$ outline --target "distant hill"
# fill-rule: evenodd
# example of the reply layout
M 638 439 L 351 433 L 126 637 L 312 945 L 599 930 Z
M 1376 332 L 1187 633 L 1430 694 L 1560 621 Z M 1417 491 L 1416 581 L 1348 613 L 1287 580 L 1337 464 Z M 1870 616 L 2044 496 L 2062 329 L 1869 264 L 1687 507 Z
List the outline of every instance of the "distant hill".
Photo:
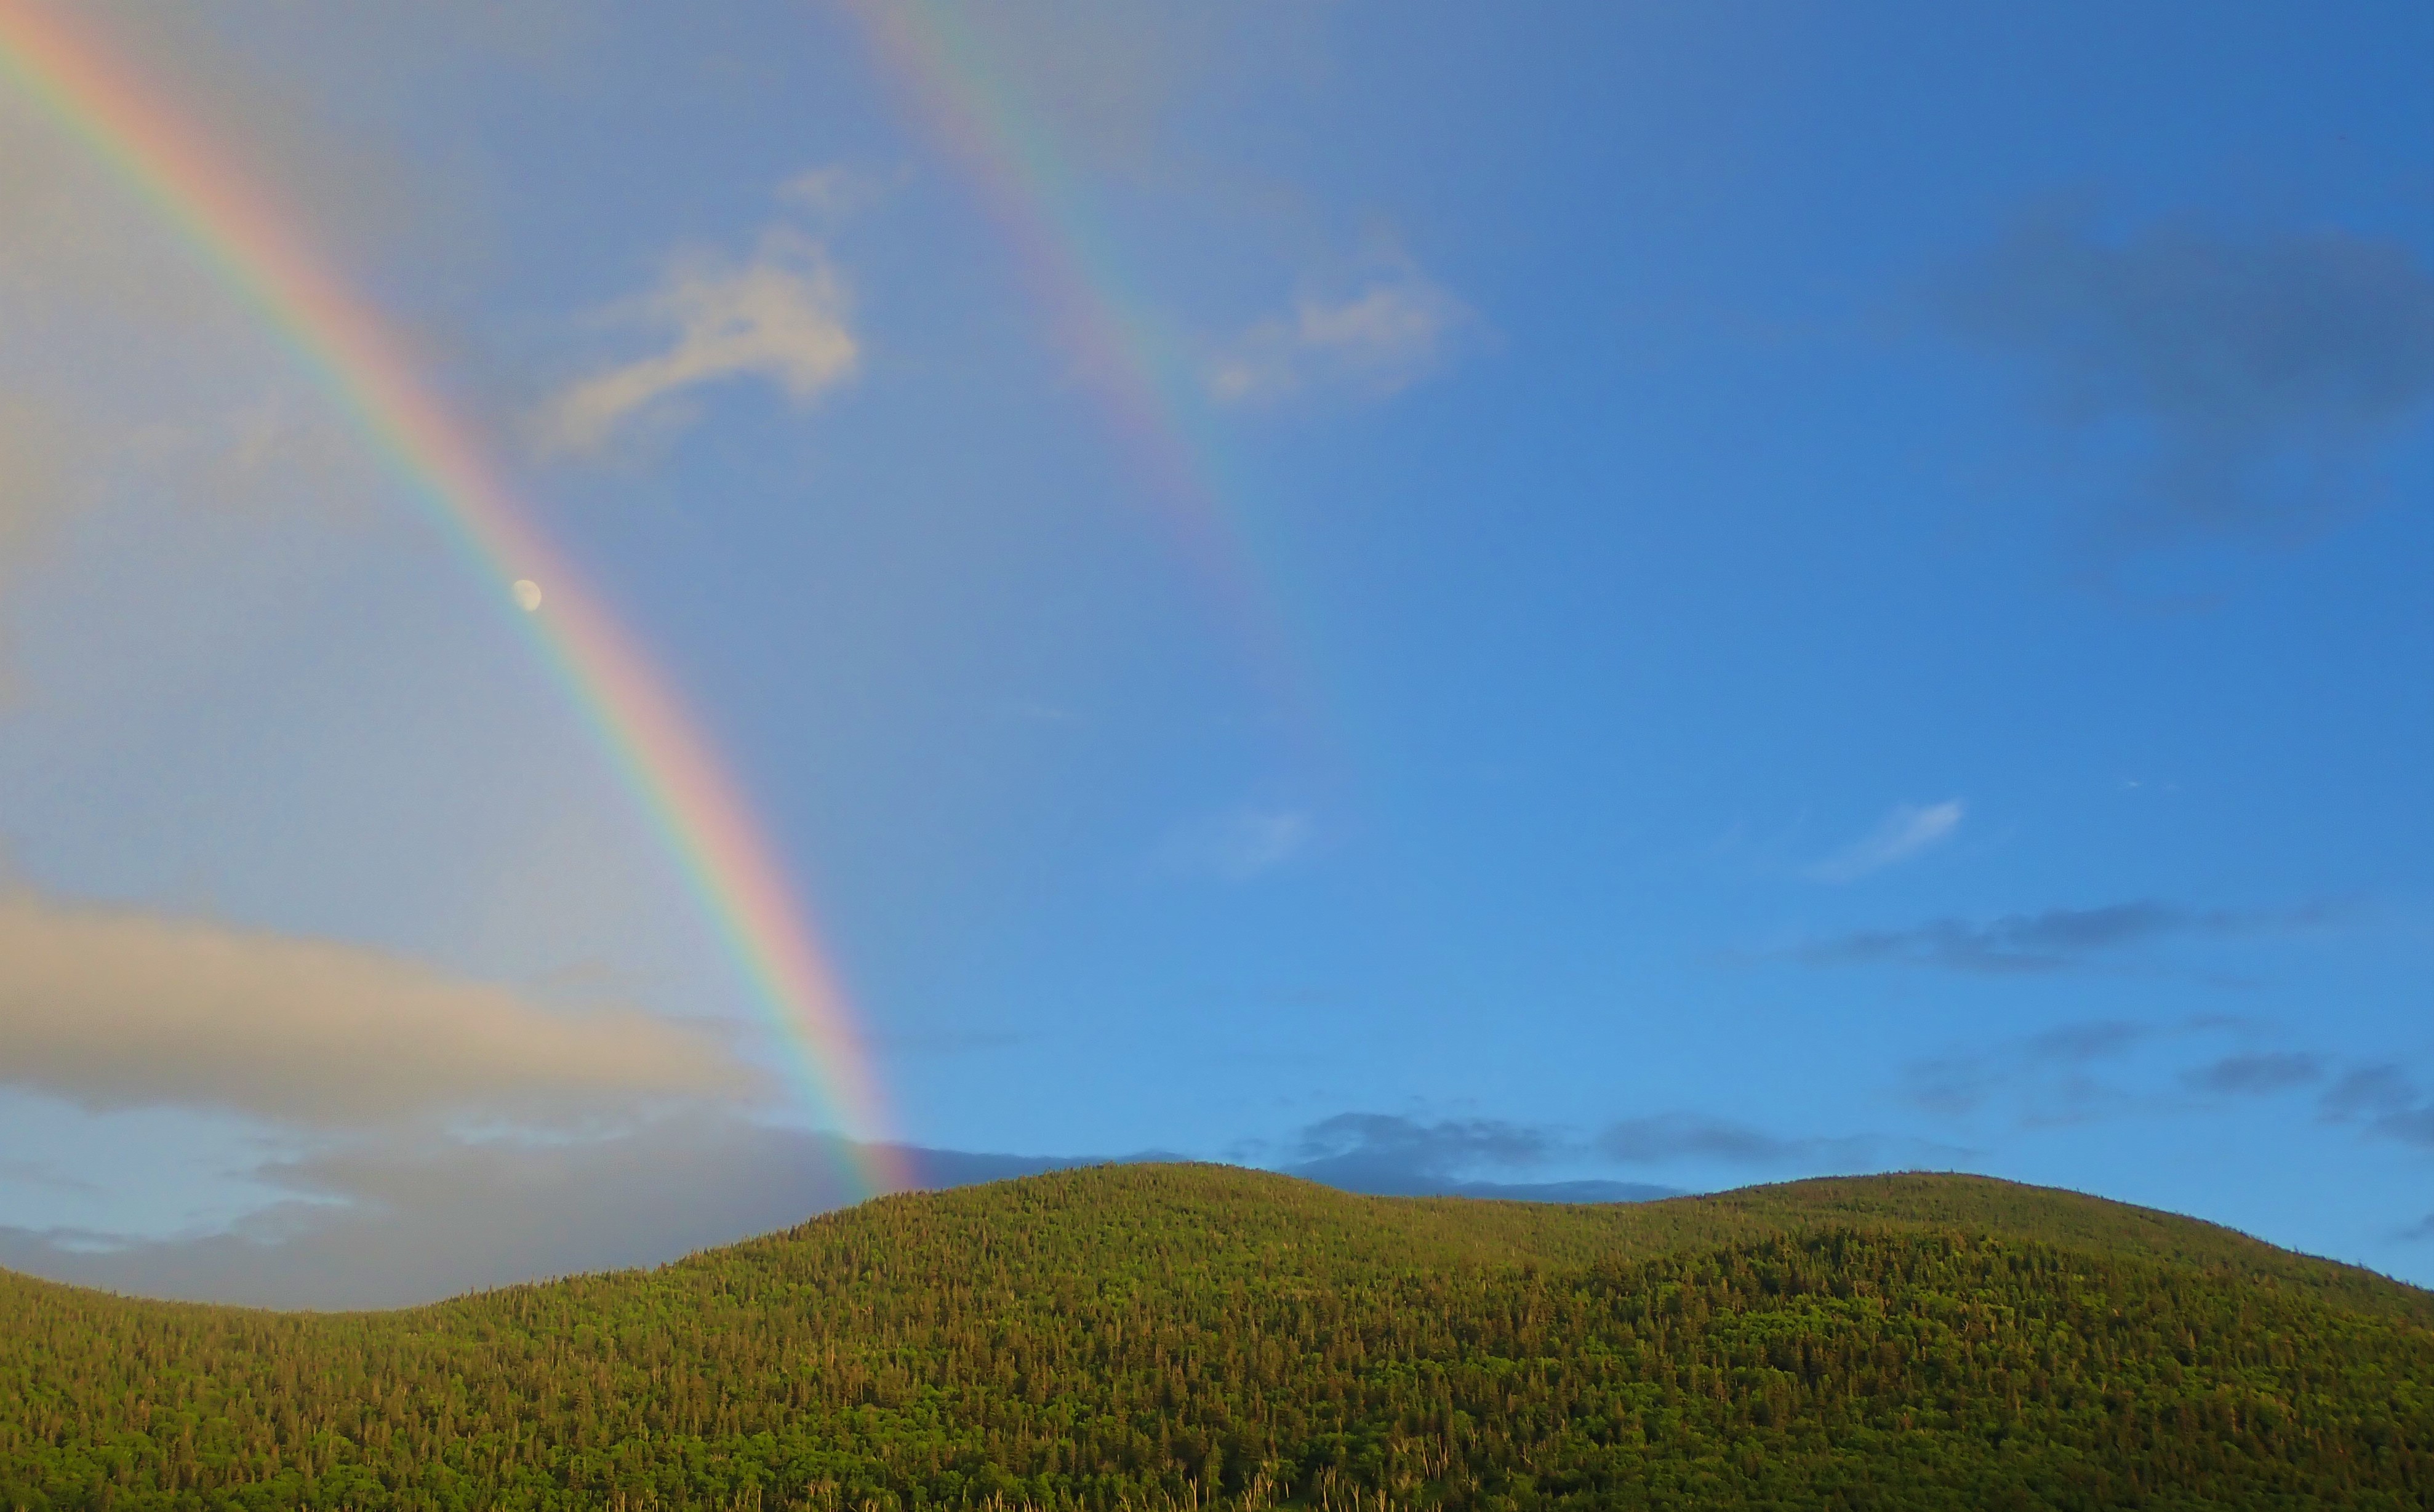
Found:
M 655 1270 L 574 1278 L 390 1314 L 286 1314 L 122 1298 L 0 1273 L 0 1507 L 2367 1507 L 2434 1506 L 2434 1295 L 2181 1217 L 1979 1177 L 1913 1176 L 1823 1180 L 1615 1207 L 1358 1196 L 1272 1175 L 1211 1166 L 1131 1164 L 883 1199 Z

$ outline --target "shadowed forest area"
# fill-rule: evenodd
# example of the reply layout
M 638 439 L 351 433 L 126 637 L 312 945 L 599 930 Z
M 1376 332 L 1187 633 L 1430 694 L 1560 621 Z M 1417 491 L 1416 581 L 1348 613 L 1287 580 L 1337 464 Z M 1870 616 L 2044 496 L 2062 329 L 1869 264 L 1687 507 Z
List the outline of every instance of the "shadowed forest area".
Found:
M 297 1314 L 133 1300 L 0 1274 L 0 1507 L 622 1508 L 1229 1507 L 2423 1507 L 2434 1504 L 2434 1296 L 2357 1269 L 2296 1256 L 2207 1224 L 2064 1193 L 1949 1175 L 1830 1179 L 1610 1208 L 1362 1196 L 1231 1167 L 1100 1167 L 944 1193 L 893 1196 L 660 1268 L 520 1286 L 393 1314 Z

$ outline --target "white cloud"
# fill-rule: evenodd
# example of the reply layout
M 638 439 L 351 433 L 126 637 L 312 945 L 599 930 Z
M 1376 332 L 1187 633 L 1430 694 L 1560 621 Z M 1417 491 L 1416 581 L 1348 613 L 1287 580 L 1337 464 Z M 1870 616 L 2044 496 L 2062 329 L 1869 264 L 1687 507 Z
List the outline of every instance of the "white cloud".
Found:
M 611 313 L 618 319 L 674 329 L 674 345 L 656 355 L 613 367 L 573 384 L 551 404 L 540 429 L 544 449 L 564 453 L 596 452 L 620 428 L 674 394 L 732 378 L 760 377 L 777 385 L 797 404 L 805 404 L 855 375 L 861 350 L 848 324 L 849 300 L 844 284 L 819 247 L 795 233 L 770 232 L 752 260 L 739 266 L 704 253 L 678 259 L 658 290 Z
M 757 1093 L 761 1079 L 715 1039 L 630 1009 L 567 1013 L 539 1005 L 505 987 L 452 979 L 404 960 L 356 947 L 123 911 L 62 905 L 22 892 L 0 897 L 0 1082 L 43 1091 L 93 1109 L 166 1107 L 221 1108 L 309 1127 L 366 1126 L 412 1116 L 458 1114 L 523 1123 Z
M 1343 298 L 1330 300 L 1308 293 L 1297 299 L 1290 315 L 1264 318 L 1233 342 L 1208 369 L 1207 381 L 1211 396 L 1229 404 L 1274 401 L 1313 388 L 1336 388 L 1372 397 L 1387 396 L 1439 371 L 1449 362 L 1455 336 L 1472 321 L 1470 311 L 1445 288 L 1410 265 L 1401 264 Z
M 1873 832 L 1853 845 L 1810 868 L 1808 875 L 1817 880 L 1839 884 L 1853 881 L 1911 858 L 1945 841 L 1958 830 L 1966 810 L 1962 799 L 1954 799 L 1928 806 L 1897 805 Z
M 1230 882 L 1245 882 L 1288 862 L 1305 849 L 1313 833 L 1310 815 L 1295 811 L 1244 808 L 1184 824 L 1172 833 L 1159 850 L 1159 859 L 1167 868 L 1188 874 L 1209 875 Z

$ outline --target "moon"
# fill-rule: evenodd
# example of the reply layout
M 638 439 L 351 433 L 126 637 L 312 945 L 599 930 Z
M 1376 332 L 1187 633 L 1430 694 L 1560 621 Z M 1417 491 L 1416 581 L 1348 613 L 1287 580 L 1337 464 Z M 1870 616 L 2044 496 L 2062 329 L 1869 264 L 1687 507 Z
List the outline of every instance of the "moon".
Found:
M 511 592 L 517 605 L 527 613 L 536 612 L 543 601 L 542 591 L 537 583 L 529 579 L 518 579 L 512 584 Z

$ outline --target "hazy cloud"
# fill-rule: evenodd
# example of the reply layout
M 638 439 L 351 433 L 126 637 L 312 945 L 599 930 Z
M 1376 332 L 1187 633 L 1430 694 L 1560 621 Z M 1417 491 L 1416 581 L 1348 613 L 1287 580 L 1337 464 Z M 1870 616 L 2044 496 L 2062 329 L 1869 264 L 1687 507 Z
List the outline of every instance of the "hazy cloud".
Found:
M 2081 965 L 2100 954 L 2128 950 L 2173 937 L 2243 938 L 2303 928 L 2324 920 L 2329 911 L 2319 904 L 2283 910 L 2188 910 L 2152 902 L 2134 902 L 2083 909 L 2060 908 L 1975 921 L 1947 919 L 1894 930 L 1860 931 L 1798 945 L 1786 954 L 1804 963 L 1818 966 L 1892 964 L 1997 975 L 2050 972 Z
M 43 1091 L 94 1110 L 156 1106 L 224 1108 L 304 1125 L 356 1126 L 417 1115 L 460 1113 L 514 1121 L 626 1111 L 657 1102 L 753 1095 L 760 1078 L 716 1040 L 661 1019 L 631 1011 L 560 1012 L 500 986 L 454 980 L 398 958 L 352 946 L 239 930 L 202 921 L 60 904 L 20 892 L 0 897 L 0 1082 Z
M 1896 805 L 1874 831 L 1851 846 L 1809 868 L 1809 875 L 1819 881 L 1846 883 L 1903 862 L 1945 842 L 1957 831 L 1964 816 L 1965 805 L 1956 798 L 1928 806 Z
M 487 1140 L 336 1147 L 268 1164 L 258 1175 L 295 1195 L 220 1231 L 135 1241 L 109 1234 L 0 1228 L 0 1264 L 60 1280 L 148 1295 L 284 1307 L 392 1307 L 544 1276 L 666 1263 L 687 1253 L 788 1227 L 863 1196 L 854 1177 L 863 1157 L 835 1135 L 767 1127 L 719 1115 L 698 1114 L 648 1124 L 609 1138 L 570 1141 Z M 945 1187 L 1089 1162 L 908 1149 L 918 1187 Z
M 2117 1056 L 2160 1032 L 2151 1026 L 2115 1019 L 2067 1023 L 2035 1034 L 2018 1042 L 2018 1048 L 2031 1061 L 2079 1064 Z
M 546 450 L 582 454 L 603 448 L 615 432 L 678 393 L 738 377 L 758 377 L 778 385 L 797 404 L 806 404 L 855 374 L 860 348 L 848 325 L 848 301 L 843 283 L 817 244 L 782 231 L 766 236 L 753 260 L 739 266 L 707 253 L 679 258 L 655 292 L 611 313 L 618 321 L 673 330 L 674 345 L 655 355 L 608 369 L 571 386 L 552 403 L 542 424 L 541 440 Z
M 1336 299 L 1307 293 L 1296 299 L 1290 314 L 1264 318 L 1237 338 L 1209 366 L 1207 384 L 1213 397 L 1231 404 L 1272 401 L 1311 389 L 1333 389 L 1374 397 L 1386 396 L 1443 370 L 1451 358 L 1455 336 L 1473 319 L 1467 309 L 1446 289 L 1405 262 Z
M 1980 1053 L 1914 1059 L 1901 1069 L 1903 1098 L 1925 1111 L 1945 1117 L 1968 1117 L 2001 1098 L 2015 1102 L 2022 1121 L 2032 1125 L 2076 1123 L 2116 1109 L 2128 1096 L 2100 1078 L 2094 1069 L 2170 1030 L 2117 1019 L 2069 1022 Z
M 2256 1026 L 2211 1016 L 2170 1022 L 2144 1022 L 2114 1019 L 2073 1022 L 1967 1053 L 1914 1059 L 1901 1068 L 1900 1095 L 1913 1106 L 1940 1117 L 1965 1118 L 2000 1105 L 2023 1126 L 2071 1125 L 2126 1113 L 2184 1114 L 2212 1106 L 2189 1098 L 2262 1097 L 2322 1083 L 2330 1072 L 2323 1056 L 2295 1051 L 2242 1050 L 2171 1068 L 2155 1063 L 2186 1057 L 2169 1047 L 2214 1036 L 2252 1034 Z
M 2193 1091 L 2234 1095 L 2267 1095 L 2321 1081 L 2326 1073 L 2321 1057 L 2293 1052 L 2232 1055 L 2183 1073 L 2182 1082 Z
M 1158 849 L 1158 860 L 1166 869 L 1187 874 L 1211 875 L 1230 882 L 1244 882 L 1287 863 L 1305 849 L 1312 834 L 1311 816 L 1298 811 L 1247 807 L 1189 822 L 1173 830 Z
M 1962 338 L 2017 357 L 2042 376 L 2058 417 L 2072 427 L 2129 426 L 2123 438 L 2139 456 L 2150 524 L 2186 531 L 2303 524 L 2355 492 L 2357 466 L 2434 399 L 2434 279 L 2404 244 L 2335 231 L 2241 237 L 2217 235 L 2186 222 L 2155 225 L 2129 237 L 2105 237 L 2083 217 L 2052 216 L 2023 225 L 1964 266 L 1944 291 L 1944 315 Z

